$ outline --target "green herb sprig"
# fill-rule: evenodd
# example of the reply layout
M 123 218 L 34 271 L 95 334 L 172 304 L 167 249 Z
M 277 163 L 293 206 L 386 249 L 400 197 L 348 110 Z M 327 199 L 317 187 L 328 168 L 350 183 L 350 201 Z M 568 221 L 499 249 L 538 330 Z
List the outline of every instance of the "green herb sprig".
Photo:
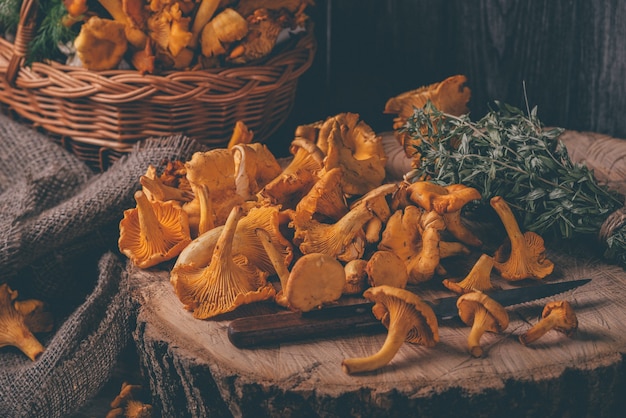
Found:
M 559 128 L 545 129 L 537 116 L 537 107 L 525 114 L 520 109 L 495 101 L 495 107 L 476 123 L 470 120 L 469 115 L 455 116 L 443 113 L 429 103 L 422 109 L 415 109 L 402 131 L 414 139 L 420 156 L 419 167 L 406 175 L 407 180 L 427 179 L 443 185 L 462 184 L 475 188 L 482 193 L 482 205 L 486 205 L 493 196 L 501 196 L 509 203 L 523 228 L 550 238 L 573 238 L 598 233 L 604 221 L 614 212 L 624 206 L 623 197 L 598 183 L 593 174 L 586 166 L 572 162 L 563 143 L 558 138 L 563 131 Z M 622 226 L 607 239 L 605 256 L 626 266 L 626 226 Z
M 15 33 L 20 19 L 20 14 L 21 0 L 7 0 L 0 2 L 0 28 L 2 32 Z
M 37 14 L 37 30 L 27 48 L 26 63 L 28 66 L 34 62 L 41 62 L 47 60 L 55 60 L 63 62 L 65 57 L 61 52 L 58 46 L 73 40 L 78 34 L 79 26 L 69 27 L 64 26 L 62 22 L 63 17 L 67 14 L 67 10 L 62 0 L 39 0 Z M 20 17 L 21 0 L 8 0 L 6 1 L 0 1 L 0 26 L 4 32 L 15 34 Z
M 48 59 L 52 60 L 63 61 L 66 57 L 60 52 L 59 45 L 74 40 L 78 33 L 78 29 L 73 27 L 66 27 L 62 22 L 63 17 L 68 13 L 62 0 L 40 0 L 39 4 L 37 33 L 29 44 L 26 59 L 26 64 L 28 65 L 34 62 L 41 62 Z

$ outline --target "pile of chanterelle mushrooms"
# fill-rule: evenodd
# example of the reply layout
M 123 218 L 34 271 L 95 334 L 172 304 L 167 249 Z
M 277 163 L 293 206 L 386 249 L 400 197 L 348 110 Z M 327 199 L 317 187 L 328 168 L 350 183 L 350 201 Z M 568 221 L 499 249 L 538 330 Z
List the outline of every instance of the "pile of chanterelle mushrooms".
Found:
M 236 64 L 245 64 L 269 55 L 280 41 L 281 33 L 306 29 L 308 18 L 305 9 L 314 4 L 311 0 L 95 0 L 64 0 L 68 12 L 61 23 L 69 27 L 78 27 L 78 34 L 72 43 L 82 66 L 91 70 L 103 70 L 116 69 L 125 57 L 133 68 L 142 73 L 157 73 L 168 70 L 201 69 L 221 67 Z
M 120 225 L 119 249 L 142 269 L 176 258 L 169 280 L 184 307 L 199 319 L 213 318 L 248 303 L 272 300 L 280 306 L 297 311 L 309 311 L 337 301 L 342 295 L 359 294 L 374 302 L 373 312 L 389 330 L 384 346 L 372 357 L 344 360 L 342 367 L 348 374 L 376 369 L 388 363 L 405 341 L 433 347 L 439 339 L 437 320 L 431 308 L 405 286 L 447 276 L 440 261 L 448 257 L 470 254 L 471 249 L 482 251 L 482 241 L 461 221 L 461 211 L 466 204 L 481 197 L 477 190 L 458 184 L 446 187 L 429 182 L 385 182 L 385 156 L 381 139 L 356 113 L 342 113 L 315 124 L 299 126 L 290 149 L 293 157 L 282 167 L 265 145 L 251 142 L 252 134 L 239 122 L 228 147 L 197 153 L 187 162 L 172 162 L 160 175 L 152 168 L 141 178 L 142 190 L 136 192 L 137 207 L 126 210 Z M 491 275 L 493 269 L 505 280 L 542 279 L 553 271 L 553 263 L 545 257 L 543 238 L 532 232 L 522 233 L 506 201 L 496 196 L 490 203 L 505 227 L 509 239 L 492 255 L 483 254 L 462 281 L 441 280 L 448 289 L 459 294 L 458 305 L 460 317 L 471 327 L 467 346 L 474 357 L 484 354 L 479 342 L 484 331 L 499 332 L 508 326 L 508 315 L 502 307 L 483 292 L 492 288 Z M 566 321 L 575 329 L 575 318 L 559 319 L 568 304 L 547 309 L 546 321 L 519 339 L 526 345 L 551 328 L 563 328 Z M 440 83 L 414 92 L 410 99 L 415 106 L 417 94 L 445 107 L 445 100 L 435 100 Z M 447 100 L 468 100 L 465 89 L 452 89 L 458 93 Z

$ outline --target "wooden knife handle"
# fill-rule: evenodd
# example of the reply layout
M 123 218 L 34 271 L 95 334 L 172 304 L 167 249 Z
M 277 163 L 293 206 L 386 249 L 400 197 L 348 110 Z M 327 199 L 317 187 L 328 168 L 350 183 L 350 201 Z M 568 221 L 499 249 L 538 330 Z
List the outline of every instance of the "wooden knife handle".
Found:
M 261 315 L 239 318 L 230 322 L 228 329 L 228 337 L 232 344 L 239 348 L 250 348 L 259 346 L 314 338 L 335 336 L 347 333 L 362 332 L 381 332 L 385 330 L 384 326 L 371 313 L 371 304 L 363 304 L 359 306 L 352 306 L 348 309 L 343 310 L 334 308 L 304 313 L 294 312 L 286 312 L 278 314 Z

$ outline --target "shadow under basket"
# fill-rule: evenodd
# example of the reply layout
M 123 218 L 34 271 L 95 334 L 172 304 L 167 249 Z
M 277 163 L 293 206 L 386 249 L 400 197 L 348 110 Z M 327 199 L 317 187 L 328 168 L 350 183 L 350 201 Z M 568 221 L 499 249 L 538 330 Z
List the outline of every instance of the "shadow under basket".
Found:
M 24 65 L 27 44 L 34 32 L 34 11 L 37 1 L 25 0 L 22 6 L 21 17 L 14 43 L 0 37 L 0 103 L 7 107 L 10 114 L 49 135 L 95 170 L 104 171 L 116 160 L 131 150 L 137 142 L 150 137 L 163 137 L 178 134 L 187 136 L 210 148 L 226 147 L 238 119 L 253 131 L 255 142 L 263 142 L 285 122 L 294 104 L 298 79 L 311 66 L 316 50 L 316 43 L 312 27 L 277 47 L 275 51 L 260 63 L 253 63 L 243 66 L 202 70 L 174 71 L 156 75 L 143 75 L 134 70 L 94 71 L 53 62 L 36 62 L 28 66 Z

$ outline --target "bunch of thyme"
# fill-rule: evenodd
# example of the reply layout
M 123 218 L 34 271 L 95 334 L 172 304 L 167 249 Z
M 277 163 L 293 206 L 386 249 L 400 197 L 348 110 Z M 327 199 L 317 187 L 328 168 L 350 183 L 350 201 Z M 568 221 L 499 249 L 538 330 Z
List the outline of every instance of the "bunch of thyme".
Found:
M 586 166 L 572 162 L 563 143 L 558 138 L 563 130 L 559 128 L 545 129 L 537 116 L 536 108 L 526 114 L 512 106 L 496 102 L 494 107 L 481 119 L 475 122 L 470 120 L 469 115 L 457 116 L 442 113 L 429 103 L 422 109 L 417 109 L 401 131 L 413 138 L 419 155 L 418 167 L 406 175 L 407 180 L 427 179 L 443 185 L 462 184 L 476 188 L 482 195 L 481 205 L 485 206 L 493 196 L 501 196 L 508 202 L 524 229 L 536 232 L 548 238 L 571 238 L 598 234 L 603 223 L 609 216 L 624 205 L 623 197 L 598 184 L 592 172 Z M 621 226 L 607 238 L 605 255 L 607 259 L 626 265 L 626 226 Z

